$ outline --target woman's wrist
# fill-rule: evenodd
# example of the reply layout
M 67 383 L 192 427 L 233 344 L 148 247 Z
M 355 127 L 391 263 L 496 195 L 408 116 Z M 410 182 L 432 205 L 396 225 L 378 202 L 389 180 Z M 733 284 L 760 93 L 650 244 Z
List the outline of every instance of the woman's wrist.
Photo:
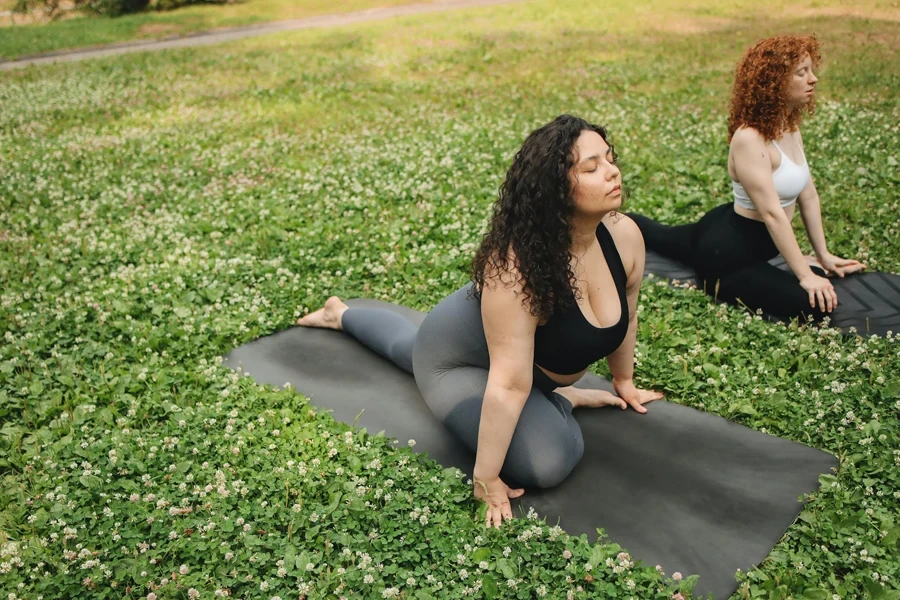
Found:
M 493 472 L 492 473 L 493 469 L 485 468 L 480 468 L 476 465 L 475 469 L 473 471 L 472 479 L 476 482 L 487 482 L 492 481 L 497 478 L 499 478 L 499 472 Z

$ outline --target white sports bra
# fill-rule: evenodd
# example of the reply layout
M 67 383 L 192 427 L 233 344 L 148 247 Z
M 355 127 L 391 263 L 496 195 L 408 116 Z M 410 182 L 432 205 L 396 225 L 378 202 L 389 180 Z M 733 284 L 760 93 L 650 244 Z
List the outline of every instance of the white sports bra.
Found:
M 809 182 L 810 174 L 808 163 L 801 147 L 801 154 L 803 155 L 804 165 L 800 166 L 790 160 L 774 140 L 772 144 L 780 151 L 782 157 L 781 164 L 772 174 L 773 182 L 781 204 L 782 208 L 786 208 L 794 204 L 799 195 Z M 734 200 L 736 205 L 749 210 L 757 210 L 740 182 L 732 181 Z

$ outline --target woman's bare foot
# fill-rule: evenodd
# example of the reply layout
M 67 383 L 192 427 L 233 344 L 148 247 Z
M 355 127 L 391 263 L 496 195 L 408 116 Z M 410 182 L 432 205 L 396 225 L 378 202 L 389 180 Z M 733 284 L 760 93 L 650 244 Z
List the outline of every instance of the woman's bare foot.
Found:
M 581 389 L 570 386 L 559 388 L 555 391 L 569 400 L 572 404 L 573 408 L 595 408 L 605 406 L 617 406 L 624 409 L 627 405 L 624 400 L 607 391 L 592 389 Z
M 349 307 L 336 296 L 331 296 L 326 302 L 324 307 L 301 318 L 297 322 L 298 325 L 306 327 L 312 327 L 342 330 L 342 315 Z

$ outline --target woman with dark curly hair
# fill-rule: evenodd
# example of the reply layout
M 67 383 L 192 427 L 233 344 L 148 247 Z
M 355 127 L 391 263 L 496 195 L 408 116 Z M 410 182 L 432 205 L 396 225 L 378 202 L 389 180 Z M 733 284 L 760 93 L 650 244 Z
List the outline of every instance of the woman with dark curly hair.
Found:
M 640 231 L 629 218 L 615 212 L 622 203 L 621 176 L 605 129 L 565 114 L 530 134 L 515 157 L 498 195 L 489 229 L 472 263 L 472 282 L 441 301 L 417 328 L 404 318 L 382 309 L 350 308 L 336 297 L 329 298 L 323 308 L 298 320 L 299 325 L 343 330 L 413 375 L 430 410 L 477 456 L 473 475 L 475 496 L 489 504 L 487 525 L 498 525 L 512 514 L 509 499 L 520 496 L 524 490 L 508 488 L 500 473 L 525 486 L 550 487 L 560 483 L 580 461 L 584 448 L 581 430 L 572 415 L 573 408 L 611 405 L 646 412 L 644 404 L 663 395 L 634 387 L 633 379 L 638 297 L 644 266 L 644 249 Z M 590 364 L 606 356 L 618 397 L 606 391 L 577 389 L 571 386 L 583 376 Z
M 828 251 L 823 230 L 819 197 L 810 175 L 799 127 L 803 114 L 814 114 L 816 78 L 815 72 L 821 61 L 818 42 L 813 36 L 785 36 L 760 40 L 746 52 L 738 65 L 730 104 L 728 173 L 732 180 L 733 201 L 711 210 L 695 224 L 669 227 L 638 215 L 631 215 L 640 227 L 648 249 L 692 265 L 696 269 L 706 293 L 783 318 L 810 317 L 819 321 L 839 304 L 832 283 L 822 275 L 831 274 L 841 277 L 866 268 L 861 262 L 836 257 Z M 791 225 L 797 204 L 818 261 L 807 261 L 800 249 Z M 780 252 L 789 267 L 790 273 L 768 263 Z

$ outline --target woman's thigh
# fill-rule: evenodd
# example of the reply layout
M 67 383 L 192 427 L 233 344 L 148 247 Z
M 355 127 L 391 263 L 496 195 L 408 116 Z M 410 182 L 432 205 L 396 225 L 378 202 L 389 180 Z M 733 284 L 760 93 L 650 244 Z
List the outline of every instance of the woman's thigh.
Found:
M 721 279 L 718 288 L 718 299 L 729 302 L 743 304 L 754 310 L 759 309 L 768 314 L 783 318 L 804 318 L 811 316 L 818 322 L 827 314 L 817 308 L 810 307 L 808 293 L 800 285 L 795 275 L 791 272 L 780 269 L 768 263 L 759 263 L 739 270 Z
M 535 387 L 529 393 L 518 420 L 503 465 L 502 474 L 520 485 L 546 488 L 557 485 L 573 470 L 583 456 L 584 444 L 581 429 L 573 416 L 570 402 L 557 393 L 548 394 Z M 489 370 L 478 367 L 459 367 L 437 375 L 435 384 L 429 387 L 431 401 L 450 408 L 441 422 L 472 452 L 477 452 L 481 412 Z
M 702 280 L 711 280 L 720 279 L 751 265 L 766 262 L 777 255 L 777 250 L 766 228 L 765 224 L 737 215 L 729 203 L 713 209 L 702 218 L 695 233 L 692 262 Z
M 486 388 L 490 361 L 481 316 L 479 300 L 469 294 L 469 288 L 465 287 L 447 297 L 432 310 L 419 329 L 413 353 L 413 370 L 419 390 L 431 410 L 452 433 L 474 453 L 477 449 L 481 409 Z M 503 468 L 504 474 L 523 485 L 549 487 L 558 483 L 573 469 L 583 455 L 583 440 L 580 428 L 572 416 L 570 402 L 558 394 L 545 392 L 535 387 L 528 396 L 517 424 Z

